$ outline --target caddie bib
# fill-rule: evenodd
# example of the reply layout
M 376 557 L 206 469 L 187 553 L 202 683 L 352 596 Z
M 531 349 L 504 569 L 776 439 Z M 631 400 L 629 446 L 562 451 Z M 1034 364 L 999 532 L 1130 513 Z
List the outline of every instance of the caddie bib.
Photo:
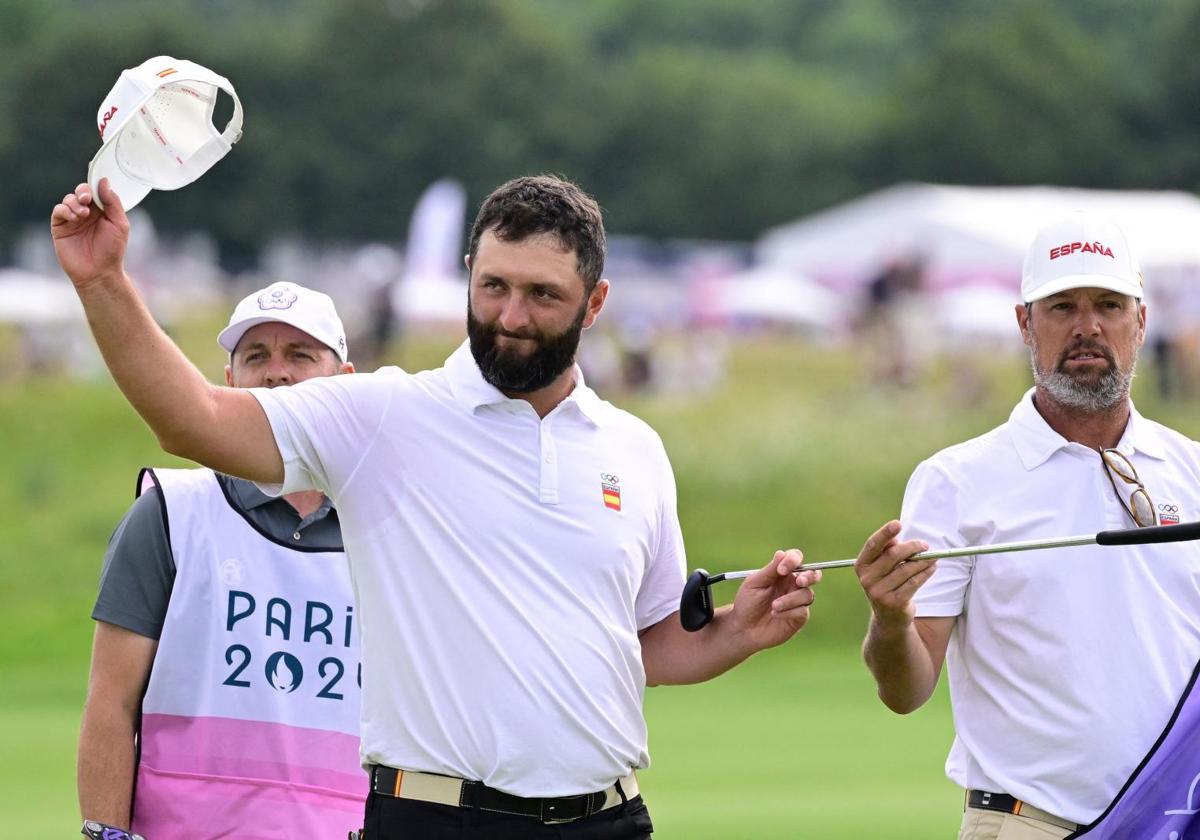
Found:
M 142 488 L 151 480 L 160 488 L 176 576 L 142 708 L 133 829 L 155 840 L 176 837 L 243 837 L 266 838 L 341 837 L 360 826 L 368 781 L 358 762 L 358 719 L 361 678 L 353 592 L 344 553 L 287 546 L 256 530 L 227 497 L 211 469 L 143 471 Z

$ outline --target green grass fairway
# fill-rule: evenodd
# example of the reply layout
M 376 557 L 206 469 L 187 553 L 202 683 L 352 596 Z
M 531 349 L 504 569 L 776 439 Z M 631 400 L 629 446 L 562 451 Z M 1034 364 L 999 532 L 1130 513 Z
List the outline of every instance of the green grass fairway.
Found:
M 954 835 L 962 795 L 942 775 L 942 763 L 952 733 L 944 691 L 916 714 L 901 718 L 886 711 L 874 696 L 873 686 L 854 645 L 817 643 L 802 636 L 783 648 L 763 654 L 723 677 L 699 686 L 649 689 L 646 704 L 654 766 L 639 777 L 660 838 L 705 838 L 925 838 Z M 74 755 L 86 665 L 49 664 L 43 667 L 29 666 L 4 673 L 5 685 L 20 687 L 0 699 L 0 732 L 7 761 L 0 765 L 0 789 L 6 790 L 5 818 L 15 837 L 71 837 L 77 830 L 74 778 Z
M 724 385 L 702 396 L 614 396 L 614 402 L 644 417 L 661 433 L 674 465 L 690 566 L 725 571 L 763 565 L 775 548 L 800 546 L 813 561 L 852 557 L 874 528 L 898 513 L 906 479 L 917 462 L 939 449 L 1003 423 L 1029 382 L 1022 356 L 956 356 L 940 363 L 917 390 L 881 390 L 866 387 L 860 361 L 848 352 L 817 348 L 786 337 L 765 337 L 734 344 Z M 661 838 L 926 838 L 954 836 L 962 795 L 942 774 L 953 726 L 943 685 L 927 707 L 901 718 L 883 709 L 857 651 L 869 612 L 852 570 L 831 570 L 819 588 L 812 619 L 799 638 L 706 685 L 649 689 L 646 704 L 654 763 L 641 779 Z M 68 837 L 78 832 L 73 759 L 93 629 L 88 618 L 106 540 L 131 499 L 137 469 L 144 464 L 172 464 L 111 384 L 48 379 L 0 382 L 0 542 L 0 613 L 5 619 L 0 639 L 0 812 L 14 837 Z M 1200 416 L 1196 402 L 1161 405 L 1152 398 L 1147 375 L 1134 388 L 1142 412 L 1197 438 Z M 223 362 L 213 343 L 218 317 L 182 329 L 180 342 L 215 380 Z M 408 346 L 400 360 L 410 371 L 438 363 L 454 339 Z M 733 595 L 735 582 L 716 588 L 720 599 Z
M 666 838 L 926 838 L 955 836 L 961 808 L 961 791 L 944 777 L 942 767 L 952 735 L 947 698 L 943 689 L 919 712 L 902 718 L 887 711 L 875 697 L 874 684 L 859 659 L 857 645 L 819 643 L 801 636 L 783 648 L 764 653 L 729 674 L 700 686 L 651 688 L 646 704 L 653 764 L 640 778 L 659 836 Z
M 19 836 L 34 838 L 69 837 L 79 833 L 78 809 L 75 797 L 75 749 L 87 673 L 86 658 L 83 663 L 51 661 L 44 664 L 0 669 L 0 679 L 6 688 L 0 695 L 0 752 L 6 757 L 0 765 L 0 784 L 5 792 L 0 809 L 10 830 Z

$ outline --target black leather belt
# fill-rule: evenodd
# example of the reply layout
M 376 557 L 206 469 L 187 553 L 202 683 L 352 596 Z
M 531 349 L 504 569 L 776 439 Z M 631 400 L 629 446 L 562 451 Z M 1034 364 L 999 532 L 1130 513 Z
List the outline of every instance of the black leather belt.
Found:
M 1012 814 L 1055 825 L 1061 828 L 1077 831 L 1081 826 L 1032 806 L 1007 794 L 975 790 L 969 790 L 967 794 L 967 803 L 968 807 Z
M 488 787 L 481 782 L 434 774 L 405 771 L 376 764 L 372 769 L 372 790 L 378 794 L 500 813 L 531 817 L 546 823 L 569 822 L 588 817 L 598 812 L 622 803 L 625 799 L 637 795 L 636 782 L 631 775 L 624 787 L 619 780 L 612 788 L 584 795 L 549 798 L 523 798 Z

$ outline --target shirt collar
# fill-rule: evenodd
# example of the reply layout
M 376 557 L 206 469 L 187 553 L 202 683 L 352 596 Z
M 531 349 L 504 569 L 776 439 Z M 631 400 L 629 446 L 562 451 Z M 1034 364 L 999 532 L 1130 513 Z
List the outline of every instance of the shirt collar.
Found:
M 219 479 L 225 486 L 231 499 L 243 510 L 251 510 L 275 503 L 283 504 L 296 516 L 296 511 L 281 497 L 271 497 L 262 492 L 254 483 L 247 480 L 222 474 L 217 474 Z M 306 519 L 310 521 L 315 521 L 329 514 L 333 509 L 332 501 L 324 495 L 320 507 Z
M 483 406 L 509 404 L 526 401 L 508 397 L 484 379 L 472 354 L 467 340 L 462 343 L 446 361 L 445 368 L 448 383 L 455 399 L 462 407 L 474 413 Z M 594 426 L 599 426 L 603 420 L 605 403 L 585 383 L 581 369 L 576 363 L 572 369 L 575 386 L 569 395 L 564 399 L 563 404 L 573 405 L 584 418 Z
M 244 510 L 252 510 L 269 503 L 276 499 L 265 494 L 252 482 L 232 476 L 218 474 L 218 478 L 225 486 L 232 499 Z
M 1167 456 L 1166 450 L 1156 425 L 1142 416 L 1131 402 L 1131 409 L 1130 418 L 1121 440 L 1115 448 L 1124 453 L 1136 452 L 1159 460 L 1166 460 Z
M 1013 431 L 1013 438 L 1019 457 L 1027 470 L 1033 470 L 1049 459 L 1055 452 L 1069 445 L 1069 441 L 1049 426 L 1033 404 L 1035 389 L 1031 387 L 1013 410 L 1009 421 Z M 1141 415 L 1130 401 L 1130 418 L 1121 439 L 1116 448 L 1127 455 L 1136 452 L 1160 460 L 1166 458 L 1162 443 L 1154 426 Z

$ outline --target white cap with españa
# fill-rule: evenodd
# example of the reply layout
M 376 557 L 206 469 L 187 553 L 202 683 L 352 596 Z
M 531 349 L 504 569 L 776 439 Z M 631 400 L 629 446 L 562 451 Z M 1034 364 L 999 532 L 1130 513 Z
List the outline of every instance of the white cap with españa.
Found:
M 191 61 L 161 55 L 124 71 L 97 111 L 97 126 L 103 144 L 89 165 L 88 180 L 94 199 L 99 206 L 98 187 L 101 178 L 107 178 L 127 211 L 140 202 L 152 189 L 174 190 L 192 183 L 227 154 L 240 137 L 243 120 L 241 104 L 229 80 Z M 234 112 L 224 130 L 219 133 L 212 122 L 218 92 L 223 90 L 232 98 Z
M 1078 212 L 1047 225 L 1038 231 L 1027 253 L 1022 274 L 1022 298 L 1028 303 L 1071 289 L 1087 287 L 1101 288 L 1138 298 L 1144 297 L 1143 280 L 1138 263 L 1122 230 L 1112 221 L 1086 213 Z

